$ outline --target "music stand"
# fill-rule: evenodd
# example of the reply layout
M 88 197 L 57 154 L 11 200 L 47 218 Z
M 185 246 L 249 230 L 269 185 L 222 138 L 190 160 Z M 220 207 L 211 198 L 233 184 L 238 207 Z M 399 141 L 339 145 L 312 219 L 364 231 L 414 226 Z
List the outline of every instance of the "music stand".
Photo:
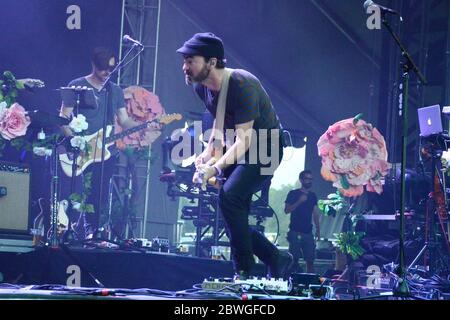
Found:
M 62 101 L 64 105 L 70 106 L 74 106 L 75 111 L 75 115 L 77 115 L 79 109 L 98 109 L 97 99 L 94 94 L 94 89 L 86 87 L 77 87 L 73 86 L 71 87 L 62 87 L 59 89 Z

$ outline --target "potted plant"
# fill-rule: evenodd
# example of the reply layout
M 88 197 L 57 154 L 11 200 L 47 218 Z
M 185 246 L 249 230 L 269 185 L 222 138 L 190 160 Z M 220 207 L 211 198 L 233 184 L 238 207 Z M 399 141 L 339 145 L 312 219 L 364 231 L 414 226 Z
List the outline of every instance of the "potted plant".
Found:
M 341 192 L 337 191 L 335 193 L 328 195 L 326 199 L 318 201 L 318 208 L 325 216 L 333 216 L 345 214 L 345 217 L 341 233 L 334 234 L 337 240 L 333 244 L 336 249 L 335 256 L 335 270 L 343 270 L 349 262 L 349 258 L 355 260 L 364 253 L 364 249 L 361 247 L 360 242 L 365 233 L 359 232 L 355 232 L 353 231 L 358 218 L 358 214 L 352 217 L 350 216 L 353 206 L 351 205 L 349 200 L 342 196 Z

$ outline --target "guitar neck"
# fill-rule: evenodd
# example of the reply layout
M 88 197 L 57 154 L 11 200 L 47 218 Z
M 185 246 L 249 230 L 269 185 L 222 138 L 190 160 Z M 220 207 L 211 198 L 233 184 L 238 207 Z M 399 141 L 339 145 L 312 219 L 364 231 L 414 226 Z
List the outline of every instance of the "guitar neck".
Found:
M 136 132 L 140 131 L 146 128 L 147 128 L 148 124 L 152 122 L 153 121 L 147 121 L 147 122 L 129 129 L 123 131 L 106 138 L 106 143 L 110 143 Z
M 158 123 L 164 125 L 168 124 L 175 120 L 179 120 L 183 117 L 179 114 L 171 114 L 169 115 L 164 115 L 157 118 L 153 120 L 148 121 L 142 124 L 129 129 L 123 131 L 119 133 L 106 138 L 106 143 L 110 143 L 114 141 L 122 138 L 126 136 L 139 131 L 147 128 L 150 123 Z

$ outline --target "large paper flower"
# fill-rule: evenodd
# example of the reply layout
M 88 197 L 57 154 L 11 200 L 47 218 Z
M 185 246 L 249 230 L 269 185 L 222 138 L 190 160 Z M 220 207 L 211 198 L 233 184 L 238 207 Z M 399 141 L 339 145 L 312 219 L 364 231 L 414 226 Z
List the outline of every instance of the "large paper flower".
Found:
M 387 161 L 387 153 L 385 141 L 379 131 L 370 124 L 356 117 L 340 121 L 329 127 L 327 131 L 321 136 L 317 144 L 319 154 L 322 159 L 322 166 L 321 173 L 324 179 L 332 181 L 334 186 L 345 196 L 350 197 L 360 196 L 364 191 L 364 185 L 367 191 L 381 194 L 383 189 L 384 179 L 388 172 L 391 166 Z
M 22 136 L 26 134 L 27 128 L 31 123 L 29 118 L 26 113 L 25 109 L 20 105 L 18 103 L 14 103 L 10 108 L 2 108 L 0 111 L 0 134 L 4 139 L 9 140 Z
M 130 118 L 139 123 L 142 123 L 153 120 L 165 113 L 164 109 L 158 97 L 158 96 L 143 88 L 138 86 L 131 86 L 124 89 L 124 96 L 125 98 L 127 111 Z M 117 147 L 124 150 L 126 146 L 135 147 L 139 149 L 148 146 L 156 140 L 161 134 L 159 125 L 155 124 L 154 126 L 150 125 L 149 129 L 133 133 L 116 142 Z M 124 130 L 120 126 L 116 120 L 115 133 L 119 133 Z

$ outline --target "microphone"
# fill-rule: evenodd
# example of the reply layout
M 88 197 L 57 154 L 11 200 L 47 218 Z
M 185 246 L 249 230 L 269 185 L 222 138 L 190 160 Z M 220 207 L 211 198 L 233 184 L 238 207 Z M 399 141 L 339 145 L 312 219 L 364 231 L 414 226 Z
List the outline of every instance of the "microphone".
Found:
M 135 45 L 139 46 L 143 48 L 144 47 L 143 44 L 136 40 L 135 40 L 128 35 L 124 35 L 123 37 L 123 41 L 126 43 L 133 43 Z
M 366 0 L 364 3 L 364 9 L 367 11 L 368 8 L 372 6 L 373 7 L 377 7 L 379 8 L 381 12 L 388 13 L 396 15 L 400 15 L 398 12 L 392 9 L 379 5 L 375 3 L 371 0 Z

